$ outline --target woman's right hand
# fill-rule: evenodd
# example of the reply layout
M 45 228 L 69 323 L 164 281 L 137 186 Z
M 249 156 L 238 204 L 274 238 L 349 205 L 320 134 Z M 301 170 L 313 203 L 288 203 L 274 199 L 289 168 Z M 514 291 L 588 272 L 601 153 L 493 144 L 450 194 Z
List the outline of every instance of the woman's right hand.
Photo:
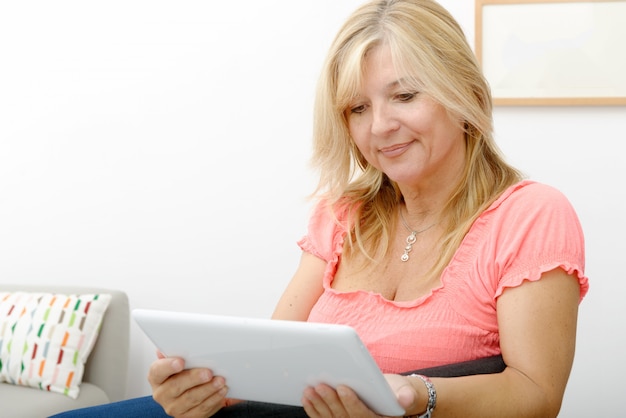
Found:
M 230 402 L 226 397 L 228 389 L 222 376 L 214 376 L 209 369 L 200 368 L 184 370 L 184 360 L 180 358 L 167 358 L 158 352 L 158 359 L 151 365 L 148 375 L 148 380 L 152 388 L 153 396 L 156 402 L 160 404 L 168 415 L 178 418 L 204 418 L 212 416 Z

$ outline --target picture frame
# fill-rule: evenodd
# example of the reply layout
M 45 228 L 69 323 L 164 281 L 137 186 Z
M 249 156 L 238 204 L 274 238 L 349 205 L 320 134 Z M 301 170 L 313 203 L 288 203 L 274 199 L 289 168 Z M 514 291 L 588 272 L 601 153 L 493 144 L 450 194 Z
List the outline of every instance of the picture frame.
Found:
M 475 0 L 475 53 L 491 87 L 495 105 L 626 105 L 626 0 Z

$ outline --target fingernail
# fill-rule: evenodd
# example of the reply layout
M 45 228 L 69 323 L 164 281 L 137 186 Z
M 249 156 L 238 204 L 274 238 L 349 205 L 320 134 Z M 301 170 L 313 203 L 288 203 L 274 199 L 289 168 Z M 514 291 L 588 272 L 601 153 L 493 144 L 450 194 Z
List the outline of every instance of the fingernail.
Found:
M 176 371 L 182 371 L 184 366 L 183 367 L 183 362 L 179 359 L 175 358 L 177 359 L 173 359 L 171 363 L 172 368 Z
M 210 376 L 208 372 L 208 371 L 203 370 L 199 370 L 197 374 L 197 376 L 199 383 L 204 383 L 209 382 L 211 377 Z
M 219 377 L 217 377 L 213 379 L 213 383 L 214 387 L 219 388 L 217 389 L 222 388 L 225 386 L 225 382 L 223 378 Z

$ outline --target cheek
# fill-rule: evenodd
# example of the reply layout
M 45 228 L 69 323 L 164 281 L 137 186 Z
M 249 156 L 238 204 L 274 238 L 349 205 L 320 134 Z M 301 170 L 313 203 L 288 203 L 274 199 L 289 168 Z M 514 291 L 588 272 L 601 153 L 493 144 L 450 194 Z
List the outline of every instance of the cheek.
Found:
M 369 148 L 366 138 L 361 131 L 353 127 L 349 127 L 350 140 L 353 154 L 354 158 L 358 161 L 359 166 L 364 169 L 368 165 L 373 163 L 373 153 Z
M 353 122 L 348 124 L 348 129 L 351 139 L 353 143 L 362 153 L 366 150 L 367 138 L 366 131 L 364 128 L 364 124 L 356 123 Z
M 367 144 L 364 140 L 363 142 L 363 137 L 357 134 L 356 135 L 352 135 L 352 144 L 355 149 L 357 153 L 357 157 L 364 157 L 368 160 L 370 155 L 369 149 Z
M 350 138 L 354 138 L 356 134 L 357 130 L 357 124 L 354 120 L 353 118 L 349 118 L 349 117 L 345 120 L 347 120 L 347 126 L 349 134 L 352 137 Z

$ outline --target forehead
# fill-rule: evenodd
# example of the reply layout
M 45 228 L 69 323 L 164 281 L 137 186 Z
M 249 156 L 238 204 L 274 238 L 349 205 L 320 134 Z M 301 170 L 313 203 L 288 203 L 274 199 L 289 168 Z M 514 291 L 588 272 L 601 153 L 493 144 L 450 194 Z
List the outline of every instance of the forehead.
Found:
M 398 72 L 397 68 L 394 63 L 393 57 L 390 48 L 386 45 L 377 45 L 369 50 L 366 54 L 363 60 L 363 65 L 361 71 L 362 75 L 360 88 L 363 88 L 365 83 L 369 84 L 373 83 L 386 85 L 397 84 L 399 79 L 404 78 Z
M 367 90 L 374 89 L 384 91 L 389 91 L 401 88 L 408 88 L 412 89 L 417 88 L 420 84 L 416 75 L 406 70 L 406 66 L 400 66 L 396 65 L 397 60 L 395 59 L 391 49 L 387 44 L 381 44 L 373 47 L 366 53 L 363 59 L 363 64 L 360 71 L 361 75 L 357 85 L 359 94 L 364 94 Z
M 378 73 L 384 69 L 385 73 L 383 78 L 380 73 L 375 80 L 387 84 L 398 82 L 394 86 L 390 85 L 386 88 L 400 87 L 425 92 L 426 90 L 419 76 L 421 65 L 414 59 L 409 59 L 413 56 L 406 51 L 406 45 L 394 41 L 393 37 L 383 35 L 379 32 L 374 34 L 365 34 L 361 37 L 354 37 L 352 41 L 345 44 L 340 53 L 336 56 L 335 67 L 335 77 L 334 99 L 336 108 L 342 111 L 351 105 L 355 99 L 362 95 L 363 84 L 369 79 L 368 74 Z

